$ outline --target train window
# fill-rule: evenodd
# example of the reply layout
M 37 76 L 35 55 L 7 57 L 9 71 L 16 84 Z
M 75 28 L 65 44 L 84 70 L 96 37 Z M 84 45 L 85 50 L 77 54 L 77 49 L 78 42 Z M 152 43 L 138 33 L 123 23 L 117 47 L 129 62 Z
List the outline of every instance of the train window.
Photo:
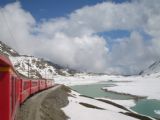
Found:
M 17 78 L 15 78 L 14 81 L 14 106 L 16 103 L 17 93 L 16 89 L 17 90 L 16 84 Z
M 15 101 L 15 97 L 14 99 L 15 93 L 15 79 L 12 75 L 11 80 L 11 109 L 12 107 L 11 112 L 12 110 L 11 114 L 13 112 Z
M 42 80 L 41 83 L 42 84 L 43 84 Z
M 11 86 L 11 88 L 10 101 L 10 108 L 12 114 L 12 106 L 13 98 L 12 100 L 13 96 L 12 90 L 13 88 L 12 83 L 13 79 L 12 81 L 13 78 L 12 77 L 10 78 L 11 80 L 10 86 L 11 84 L 10 88 Z
M 14 109 L 15 101 L 15 78 L 13 76 L 12 87 L 12 91 L 13 95 L 12 93 L 13 96 L 12 101 L 12 105 L 13 105 L 12 109 Z
M 41 81 L 41 84 L 44 84 L 45 82 L 46 81 Z
M 32 82 L 32 87 L 37 86 L 38 82 Z
M 19 91 L 19 87 L 18 84 L 19 86 L 18 82 L 18 78 L 16 78 L 16 100 L 18 100 Z
M 24 91 L 25 90 L 29 88 L 29 82 L 27 81 L 28 82 L 24 82 L 23 87 Z
M 3 77 L 4 74 L 0 72 L 0 78 L 4 78 Z
M 13 76 L 11 76 L 10 86 L 11 84 L 10 88 L 11 86 L 11 92 L 10 103 L 11 113 L 12 115 L 15 108 L 16 102 L 18 99 L 18 93 L 17 89 L 18 91 L 17 84 L 18 86 L 17 82 L 17 78 Z

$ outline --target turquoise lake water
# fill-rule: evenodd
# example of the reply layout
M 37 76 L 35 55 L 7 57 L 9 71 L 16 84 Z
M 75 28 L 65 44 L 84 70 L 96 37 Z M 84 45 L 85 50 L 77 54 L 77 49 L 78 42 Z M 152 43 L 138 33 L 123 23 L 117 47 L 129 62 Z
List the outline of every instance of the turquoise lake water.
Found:
M 98 97 L 103 97 L 113 99 L 125 100 L 128 99 L 133 99 L 133 97 L 126 95 L 122 95 L 110 92 L 106 92 L 103 90 L 101 89 L 104 87 L 108 87 L 115 86 L 115 82 L 113 81 L 109 81 L 111 82 L 104 82 L 93 84 L 85 85 L 81 85 L 69 86 L 73 89 L 79 92 L 80 94 L 85 95 L 91 97 L 97 98 Z M 156 118 L 160 119 L 160 114 L 159 116 L 160 108 L 160 100 L 154 100 L 142 99 L 144 100 L 139 100 L 134 107 L 130 108 L 135 111 L 136 111 L 136 112 L 141 114 L 150 116 Z
M 160 110 L 160 100 L 153 100 L 143 99 L 145 100 L 141 100 L 136 103 L 136 106 L 132 107 L 131 109 L 139 113 L 146 115 L 151 116 L 155 118 L 159 118 L 160 120 L 160 112 L 159 114 Z M 159 111 L 157 114 L 156 111 Z
M 106 91 L 102 90 L 103 87 L 107 87 L 116 86 L 113 84 L 109 83 L 105 84 L 101 83 L 97 83 L 97 84 L 84 85 L 80 85 L 70 86 L 71 88 L 77 91 L 83 95 L 84 95 L 96 98 L 99 97 L 104 97 L 114 99 L 118 99 L 123 100 L 128 99 L 132 99 L 133 97 L 125 95 L 121 95 L 114 93 L 108 92 L 104 92 Z

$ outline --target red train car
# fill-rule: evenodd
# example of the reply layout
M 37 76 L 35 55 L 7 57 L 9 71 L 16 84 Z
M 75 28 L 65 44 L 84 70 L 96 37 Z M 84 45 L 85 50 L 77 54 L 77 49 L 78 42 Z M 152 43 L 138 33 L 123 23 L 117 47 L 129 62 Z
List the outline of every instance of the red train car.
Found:
M 10 63 L 9 59 L 2 55 L 0 55 L 0 120 L 14 120 L 15 114 L 16 116 L 16 111 L 19 105 L 20 93 L 20 80 L 13 68 L 11 62 Z
M 39 80 L 39 89 L 40 91 L 45 89 L 46 87 L 46 81 L 44 80 Z
M 49 88 L 51 84 L 51 80 L 46 80 L 46 88 Z
M 20 88 L 21 86 L 20 97 L 20 103 L 23 103 L 26 99 L 27 98 L 30 96 L 31 92 L 31 80 L 26 79 L 22 78 L 21 79 L 21 83 Z
M 53 81 L 47 80 L 38 80 L 21 77 L 14 69 L 9 59 L 5 56 L 0 54 L 0 120 L 15 120 L 16 113 L 18 108 L 30 95 L 35 94 L 35 93 L 53 86 Z
M 47 80 L 47 86 L 48 88 L 52 87 L 53 80 Z
M 39 80 L 31 80 L 31 89 L 30 87 L 31 91 L 31 94 L 33 94 L 39 91 Z

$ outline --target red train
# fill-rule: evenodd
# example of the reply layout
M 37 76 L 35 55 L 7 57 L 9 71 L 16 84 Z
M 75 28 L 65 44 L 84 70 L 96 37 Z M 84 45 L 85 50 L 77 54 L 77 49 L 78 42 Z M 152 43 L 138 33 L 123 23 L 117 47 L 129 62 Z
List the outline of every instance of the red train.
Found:
M 19 75 L 14 69 L 10 61 L 7 56 L 1 55 L 0 56 L 0 120 L 15 120 L 17 109 L 29 96 L 45 89 L 52 87 L 54 84 L 54 82 L 50 80 L 38 79 L 33 79 L 25 78 Z

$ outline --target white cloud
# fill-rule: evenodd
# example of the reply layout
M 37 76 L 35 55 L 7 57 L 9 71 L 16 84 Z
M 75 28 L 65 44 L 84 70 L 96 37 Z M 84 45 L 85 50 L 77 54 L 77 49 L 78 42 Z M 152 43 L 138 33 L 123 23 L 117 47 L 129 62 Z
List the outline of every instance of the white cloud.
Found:
M 51 59 L 55 62 L 62 65 L 69 66 L 73 68 L 84 70 L 91 71 L 101 72 L 105 70 L 105 68 L 106 60 L 105 62 L 107 50 L 105 41 L 104 39 L 97 36 L 92 36 L 86 35 L 79 37 L 69 37 L 62 33 L 58 33 L 53 36 L 52 41 L 48 42 L 42 42 L 43 46 L 41 46 L 41 49 L 33 49 L 35 50 L 35 54 L 41 56 L 45 56 L 47 59 L 48 57 Z
M 134 73 L 132 74 L 139 72 L 139 70 L 144 70 L 142 69 L 146 68 L 156 60 L 155 55 L 153 49 L 149 49 L 154 46 L 150 45 L 153 44 L 149 41 L 150 42 L 144 42 L 143 37 L 137 32 L 132 32 L 129 38 L 124 38 L 121 40 L 120 40 L 112 46 L 112 50 L 110 53 L 110 59 L 108 63 L 110 63 L 108 67 L 109 67 L 111 73 L 112 72 L 116 71 L 118 73 L 124 73 L 122 74 L 130 73 Z
M 160 17 L 160 0 L 144 0 L 138 1 L 139 0 L 128 3 L 117 4 L 109 2 L 105 2 L 92 6 L 87 6 L 77 10 L 71 13 L 68 17 L 54 18 L 49 19 L 39 23 L 37 23 L 32 15 L 28 12 L 22 9 L 20 3 L 13 3 L 8 5 L 3 8 L 0 8 L 0 39 L 14 48 L 23 54 L 31 54 L 36 56 L 43 57 L 50 59 L 59 64 L 82 70 L 92 71 L 97 72 L 101 72 L 105 71 L 121 73 L 127 74 L 128 73 L 135 73 L 144 68 L 151 63 L 159 58 L 160 42 L 159 44 L 160 32 L 160 27 L 159 23 Z M 95 34 L 101 32 L 111 31 L 113 30 L 127 30 L 132 31 L 130 37 L 126 38 L 121 38 L 112 46 L 112 50 L 109 50 L 107 40 Z M 153 39 L 149 41 L 145 41 L 143 36 L 137 31 L 142 31 L 150 35 Z M 13 39 L 9 32 L 9 30 L 14 37 Z
M 34 19 L 30 13 L 25 11 L 22 9 L 20 4 L 18 3 L 13 3 L 15 4 L 10 4 L 5 6 L 5 8 L 1 8 L 0 11 L 0 39 L 6 43 L 10 45 L 14 48 L 19 51 L 21 51 L 25 53 L 28 53 L 33 52 L 27 47 L 31 46 L 32 40 L 33 40 L 32 37 L 31 33 L 33 30 L 34 26 L 36 23 Z

